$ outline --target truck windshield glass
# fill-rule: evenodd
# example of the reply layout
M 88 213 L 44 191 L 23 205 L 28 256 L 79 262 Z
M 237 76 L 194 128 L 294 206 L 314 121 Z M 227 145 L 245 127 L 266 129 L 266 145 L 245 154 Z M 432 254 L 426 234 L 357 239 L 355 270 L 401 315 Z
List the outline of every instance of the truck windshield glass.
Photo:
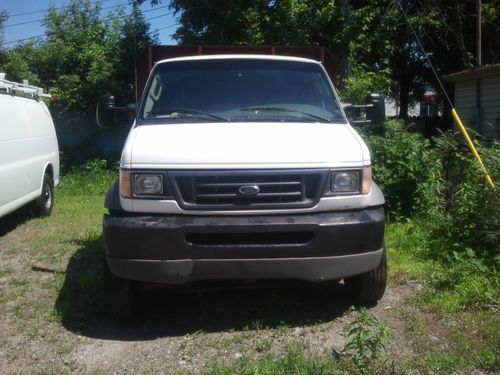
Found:
M 295 121 L 300 122 L 346 122 L 326 75 L 318 64 L 304 62 L 241 58 L 226 59 L 179 61 L 160 64 L 156 66 L 145 92 L 146 93 L 140 113 L 138 124 L 165 122 L 169 123 L 182 122 L 260 121 L 273 122 Z

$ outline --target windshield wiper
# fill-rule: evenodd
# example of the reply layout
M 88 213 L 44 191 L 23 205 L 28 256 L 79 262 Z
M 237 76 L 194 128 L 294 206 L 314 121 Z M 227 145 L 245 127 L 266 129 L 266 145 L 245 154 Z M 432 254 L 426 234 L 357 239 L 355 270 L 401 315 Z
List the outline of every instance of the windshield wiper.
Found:
M 168 115 L 179 114 L 196 115 L 200 115 L 220 120 L 225 122 L 229 122 L 229 119 L 210 113 L 192 109 L 186 108 L 169 108 L 167 109 L 150 112 L 150 115 Z M 193 116 L 196 117 L 198 116 Z
M 330 123 L 332 122 L 330 119 L 309 113 L 298 110 L 282 107 L 273 107 L 269 106 L 271 107 L 255 107 L 241 108 L 237 110 L 244 111 L 275 111 L 292 112 L 301 114 L 321 121 Z

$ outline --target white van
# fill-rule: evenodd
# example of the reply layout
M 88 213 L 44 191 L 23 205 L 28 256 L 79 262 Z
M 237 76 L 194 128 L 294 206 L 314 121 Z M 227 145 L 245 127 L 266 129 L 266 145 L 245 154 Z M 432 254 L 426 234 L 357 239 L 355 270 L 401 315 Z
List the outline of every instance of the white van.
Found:
M 308 59 L 279 56 L 237 55 L 212 55 L 170 59 L 158 62 L 152 70 L 121 157 L 120 179 L 107 194 L 105 205 L 110 213 L 104 216 L 104 239 L 106 251 L 106 276 L 109 299 L 116 315 L 125 316 L 130 313 L 134 287 L 142 282 L 160 284 L 183 284 L 198 280 L 231 279 L 293 279 L 319 281 L 343 279 L 352 296 L 361 303 L 375 304 L 385 292 L 387 265 L 384 241 L 384 196 L 372 178 L 371 158 L 367 146 L 348 121 L 330 80 L 321 63 Z M 112 97 L 102 97 L 98 105 L 97 115 L 100 126 L 109 126 L 125 120 L 127 108 L 115 108 Z M 385 110 L 382 96 L 373 95 L 366 114 L 375 124 L 383 121 Z
M 19 83 L 7 81 L 4 74 L 0 72 L 0 218 L 26 204 L 31 204 L 31 210 L 34 216 L 49 216 L 54 205 L 53 188 L 59 184 L 59 155 L 58 144 L 53 122 L 49 110 L 40 97 L 47 96 L 41 88 Z

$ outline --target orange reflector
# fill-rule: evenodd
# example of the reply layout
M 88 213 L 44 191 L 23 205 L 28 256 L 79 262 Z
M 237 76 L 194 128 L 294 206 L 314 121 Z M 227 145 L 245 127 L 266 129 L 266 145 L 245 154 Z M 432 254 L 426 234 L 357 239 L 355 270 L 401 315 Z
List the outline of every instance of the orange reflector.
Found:
M 372 167 L 371 166 L 363 168 L 362 173 L 362 182 L 361 193 L 363 194 L 367 194 L 370 192 L 372 180 Z
M 129 198 L 132 197 L 131 175 L 131 172 L 127 170 L 121 170 L 120 168 L 120 181 L 119 185 L 120 191 L 120 195 L 125 198 Z

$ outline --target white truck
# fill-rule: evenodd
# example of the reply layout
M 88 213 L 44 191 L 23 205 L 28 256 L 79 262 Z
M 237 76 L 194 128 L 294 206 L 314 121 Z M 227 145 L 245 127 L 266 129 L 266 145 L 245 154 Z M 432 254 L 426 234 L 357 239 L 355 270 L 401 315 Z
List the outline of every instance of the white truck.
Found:
M 115 315 L 127 316 L 132 310 L 134 287 L 139 283 L 182 284 L 197 280 L 246 279 L 295 279 L 313 281 L 342 279 L 358 302 L 373 304 L 382 297 L 386 286 L 387 265 L 384 241 L 384 196 L 373 180 L 370 153 L 364 142 L 348 122 L 329 77 L 319 62 L 303 58 L 257 55 L 215 55 L 177 58 L 159 61 L 152 70 L 137 111 L 115 107 L 113 97 L 102 97 L 98 103 L 97 120 L 101 126 L 133 122 L 121 158 L 119 181 L 109 190 L 104 204 L 110 212 L 104 216 L 103 226 L 106 258 L 106 285 Z M 380 122 L 384 116 L 384 102 L 375 96 L 367 117 Z
M 51 214 L 54 203 L 53 188 L 59 184 L 59 155 L 58 144 L 53 122 L 49 110 L 41 98 L 50 95 L 44 94 L 43 89 L 30 85 L 26 82 L 22 84 L 5 80 L 5 73 L 0 73 L 0 218 L 26 204 L 30 204 L 31 212 L 36 216 L 46 216 Z

